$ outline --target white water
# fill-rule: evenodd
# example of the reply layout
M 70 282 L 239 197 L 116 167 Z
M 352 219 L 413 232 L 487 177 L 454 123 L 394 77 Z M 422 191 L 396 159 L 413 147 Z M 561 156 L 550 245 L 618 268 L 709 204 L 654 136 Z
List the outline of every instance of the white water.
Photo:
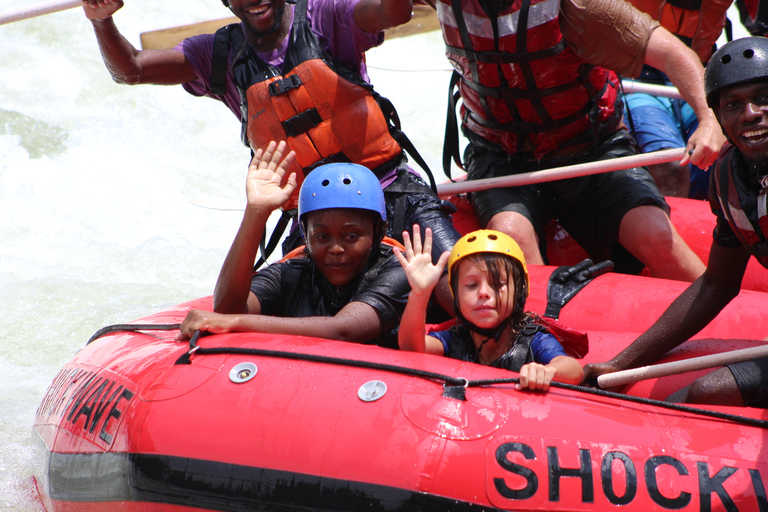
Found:
M 78 9 L 0 27 L 0 309 L 6 317 L 0 326 L 0 510 L 35 511 L 29 481 L 35 459 L 32 425 L 37 406 L 58 369 L 102 326 L 133 320 L 166 306 L 211 293 L 221 263 L 239 223 L 240 213 L 200 207 L 241 204 L 248 152 L 239 142 L 239 123 L 225 107 L 210 99 L 193 98 L 178 87 L 120 86 L 113 83 L 103 65 L 89 24 Z M 391 99 L 399 109 L 404 128 L 435 170 L 439 168 L 449 71 L 436 33 L 389 41 L 383 48 L 369 52 L 370 75 L 379 92 Z M 218 0 L 175 2 L 130 1 L 115 19 L 123 32 L 138 47 L 140 32 L 227 16 Z M 0 0 L 0 13 L 16 8 L 17 1 Z
M 101 60 L 90 24 L 78 9 L 0 27 L 0 299 L 4 320 L 0 325 L 0 510 L 35 511 L 29 483 L 35 456 L 32 425 L 36 408 L 56 373 L 99 327 L 137 319 L 162 307 L 212 293 L 220 265 L 240 221 L 241 213 L 199 207 L 242 204 L 248 152 L 239 142 L 239 121 L 222 105 L 210 99 L 191 97 L 181 87 L 121 86 L 113 83 Z M 421 35 L 406 42 L 393 40 L 387 52 L 370 53 L 369 62 L 388 69 L 442 69 L 438 72 L 398 72 L 370 70 L 378 89 L 400 106 L 406 129 L 434 168 L 438 167 L 442 137 L 448 64 L 440 53 L 439 34 L 433 32 L 427 45 Z M 140 32 L 228 16 L 219 0 L 177 3 L 130 0 L 115 19 L 123 34 L 138 47 Z M 17 8 L 19 2 L 0 0 L 0 13 Z

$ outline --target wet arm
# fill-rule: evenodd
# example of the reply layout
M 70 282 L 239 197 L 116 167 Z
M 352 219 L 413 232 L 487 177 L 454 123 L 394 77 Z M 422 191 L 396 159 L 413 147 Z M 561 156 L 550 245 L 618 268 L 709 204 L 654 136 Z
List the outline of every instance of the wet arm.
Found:
M 552 380 L 572 384 L 577 384 L 581 382 L 583 377 L 583 369 L 580 363 L 575 359 L 569 356 L 557 356 L 550 361 L 549 365 L 553 367 L 555 371 L 555 375 Z
M 410 351 L 439 355 L 443 355 L 443 347 L 441 342 L 433 336 L 425 335 L 425 324 L 426 312 L 431 292 L 429 289 L 428 291 L 420 293 L 411 292 L 403 314 L 398 332 L 398 344 L 400 349 Z
M 664 72 L 678 89 L 686 102 L 693 108 L 699 122 L 698 128 L 688 139 L 687 150 L 694 152 L 686 157 L 679 163 L 686 166 L 689 162 L 701 168 L 707 168 L 714 162 L 721 147 L 725 140 L 720 127 L 711 109 L 707 106 L 704 88 L 704 70 L 697 55 L 666 29 L 659 27 L 651 34 L 646 51 L 645 63 Z
M 323 317 L 319 316 L 299 318 L 287 317 L 277 317 L 254 314 L 229 314 L 225 315 L 207 312 L 195 311 L 190 312 L 182 325 L 181 332 L 184 337 L 190 337 L 194 331 L 199 330 L 215 333 L 238 332 L 255 332 L 304 336 L 353 342 L 366 343 L 380 335 L 385 330 L 376 309 L 366 303 L 354 301 L 349 303 L 333 317 Z
M 261 313 L 260 302 L 250 290 L 255 259 L 266 228 L 266 223 L 271 213 L 287 201 L 297 186 L 295 173 L 288 174 L 287 170 L 293 162 L 295 154 L 291 151 L 286 156 L 287 147 L 285 141 L 278 143 L 270 142 L 265 151 L 258 149 L 255 153 L 250 165 L 246 182 L 246 191 L 247 203 L 242 222 L 220 272 L 215 288 L 213 301 L 214 309 L 217 313 Z
M 91 20 L 105 65 L 116 82 L 129 85 L 144 84 L 171 85 L 181 84 L 197 79 L 196 75 L 183 53 L 175 50 L 137 50 L 118 30 L 111 16 L 103 20 Z
M 653 363 L 670 350 L 681 344 L 697 333 L 713 320 L 720 312 L 740 292 L 740 286 L 750 255 L 743 247 L 725 248 L 713 242 L 707 268 L 704 274 L 695 281 L 674 301 L 652 327 L 608 363 L 619 369 L 624 369 L 647 365 Z
M 266 224 L 271 212 L 257 208 L 246 208 L 243 219 L 230 249 L 223 264 L 215 287 L 213 303 L 215 313 L 260 313 L 260 305 L 258 299 L 251 293 L 250 288 L 254 263 L 259 249 L 259 245 L 266 228 Z

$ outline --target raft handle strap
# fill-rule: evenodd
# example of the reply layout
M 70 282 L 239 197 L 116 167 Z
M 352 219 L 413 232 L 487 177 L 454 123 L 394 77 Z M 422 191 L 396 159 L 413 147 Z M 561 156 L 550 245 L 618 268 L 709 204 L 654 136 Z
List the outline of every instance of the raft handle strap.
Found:
M 101 328 L 93 334 L 86 344 L 87 345 L 100 338 L 108 334 L 119 332 L 159 331 L 179 330 L 181 324 L 116 324 Z

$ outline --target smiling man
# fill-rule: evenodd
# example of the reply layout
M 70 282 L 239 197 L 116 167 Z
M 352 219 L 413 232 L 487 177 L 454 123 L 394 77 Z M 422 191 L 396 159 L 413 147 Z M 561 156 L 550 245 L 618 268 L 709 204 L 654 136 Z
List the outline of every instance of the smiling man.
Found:
M 708 265 L 705 273 L 674 301 L 658 321 L 630 346 L 608 362 L 589 365 L 585 368 L 585 379 L 592 379 L 602 374 L 649 364 L 700 331 L 739 293 L 741 281 L 750 257 L 754 256 L 762 266 L 768 268 L 768 109 L 768 38 L 750 37 L 728 43 L 715 53 L 706 69 L 705 82 L 708 103 L 713 110 L 730 144 L 725 144 L 717 160 L 710 182 L 710 205 L 717 219 Z M 689 387 L 670 397 L 676 401 L 729 405 L 743 405 L 768 408 L 768 357 L 752 361 L 729 365 L 701 377 Z

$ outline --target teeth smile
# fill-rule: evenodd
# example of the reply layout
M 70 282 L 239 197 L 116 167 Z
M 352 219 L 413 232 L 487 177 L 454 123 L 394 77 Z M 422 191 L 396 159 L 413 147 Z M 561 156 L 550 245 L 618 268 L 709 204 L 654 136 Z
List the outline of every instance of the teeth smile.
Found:
M 753 130 L 748 132 L 744 132 L 742 136 L 742 137 L 747 138 L 757 137 L 762 136 L 768 133 L 768 128 L 762 128 L 764 129 Z
M 250 14 L 257 15 L 261 14 L 267 10 L 268 10 L 269 6 L 270 5 L 266 4 L 264 5 L 260 5 L 260 6 L 249 9 L 245 11 Z

